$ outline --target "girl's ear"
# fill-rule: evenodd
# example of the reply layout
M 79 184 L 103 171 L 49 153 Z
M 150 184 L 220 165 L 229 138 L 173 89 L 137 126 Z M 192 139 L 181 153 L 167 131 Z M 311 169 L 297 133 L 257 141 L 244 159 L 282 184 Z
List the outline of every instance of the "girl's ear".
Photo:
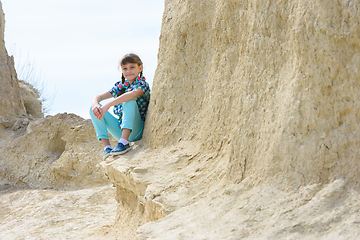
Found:
M 143 72 L 143 65 L 140 65 L 140 72 Z

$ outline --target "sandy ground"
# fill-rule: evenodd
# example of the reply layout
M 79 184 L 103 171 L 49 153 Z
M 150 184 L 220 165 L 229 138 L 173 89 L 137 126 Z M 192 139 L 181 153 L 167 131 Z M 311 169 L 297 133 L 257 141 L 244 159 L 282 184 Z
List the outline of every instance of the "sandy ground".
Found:
M 150 239 L 193 239 L 210 240 L 227 239 L 231 240 L 248 239 L 267 239 L 300 239 L 345 240 L 360 239 L 359 225 L 360 221 L 360 208 L 359 193 L 348 187 L 345 180 L 338 180 L 326 185 L 315 184 L 306 186 L 290 192 L 280 190 L 270 184 L 265 184 L 255 187 L 248 187 L 249 181 L 245 179 L 241 184 L 225 186 L 216 192 L 210 192 L 207 196 L 172 213 L 156 222 L 150 222 L 142 226 L 138 230 L 141 240 Z
M 41 239 L 116 239 L 117 234 L 114 225 L 117 207 L 117 203 L 115 199 L 115 188 L 111 183 L 98 187 L 90 187 L 77 190 L 64 191 L 60 191 L 52 189 L 38 189 L 28 188 L 20 185 L 12 186 L 5 180 L 1 178 L 0 185 L 0 240 Z M 6 151 L 8 144 L 18 136 L 22 135 L 24 130 L 14 131 L 5 130 L 0 128 L 1 139 L 0 140 L 0 151 Z
M 110 234 L 115 220 L 116 210 L 115 189 L 110 185 L 103 187 L 70 191 L 41 190 L 21 189 L 12 188 L 8 186 L 3 188 L 0 192 L 0 239 L 4 240 L 35 239 L 97 239 L 101 238 L 112 239 L 116 238 Z

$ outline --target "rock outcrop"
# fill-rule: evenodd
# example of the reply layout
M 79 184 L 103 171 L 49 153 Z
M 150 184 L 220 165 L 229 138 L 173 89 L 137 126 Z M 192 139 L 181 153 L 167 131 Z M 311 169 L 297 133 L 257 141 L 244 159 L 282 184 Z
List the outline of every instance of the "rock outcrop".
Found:
M 360 93 L 359 69 L 360 59 L 360 17 L 359 1 L 316 2 L 312 1 L 243 1 L 239 0 L 203 1 L 177 1 L 167 0 L 160 39 L 159 57 L 145 137 L 150 147 L 168 146 L 182 140 L 190 140 L 201 143 L 203 151 L 217 151 L 228 156 L 228 175 L 233 182 L 239 182 L 248 176 L 258 183 L 271 180 L 281 182 L 284 188 L 301 186 L 314 183 L 328 183 L 343 176 L 359 189 L 359 161 Z
M 12 119 L 17 116 L 21 116 L 27 113 L 21 97 L 21 93 L 17 76 L 14 66 L 14 61 L 13 57 L 8 56 L 5 46 L 4 37 L 4 29 L 5 23 L 4 14 L 2 10 L 2 5 L 0 1 L 0 4 L 0 60 L 0 81 L 1 85 L 0 92 L 0 124 L 3 123 L 9 122 L 9 119 Z
M 21 128 L 12 133 L 5 129 L 3 133 L 7 133 L 9 137 L 2 140 L 2 146 L 6 149 L 0 159 L 0 175 L 7 184 L 29 186 L 35 188 L 76 189 L 86 187 L 103 185 L 107 183 L 106 178 L 99 168 L 98 164 L 102 160 L 98 158 L 101 154 L 98 141 L 94 139 L 95 133 L 90 120 L 85 120 L 80 117 L 73 114 L 59 114 L 55 116 L 50 116 L 22 125 Z

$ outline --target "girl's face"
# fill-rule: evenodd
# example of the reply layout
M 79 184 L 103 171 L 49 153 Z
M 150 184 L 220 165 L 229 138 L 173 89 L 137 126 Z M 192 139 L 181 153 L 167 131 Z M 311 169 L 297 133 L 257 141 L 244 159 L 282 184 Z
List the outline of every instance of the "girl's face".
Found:
M 124 76 L 128 81 L 134 81 L 139 74 L 143 69 L 142 65 L 139 66 L 138 64 L 134 63 L 128 63 L 126 64 L 121 66 L 121 69 Z

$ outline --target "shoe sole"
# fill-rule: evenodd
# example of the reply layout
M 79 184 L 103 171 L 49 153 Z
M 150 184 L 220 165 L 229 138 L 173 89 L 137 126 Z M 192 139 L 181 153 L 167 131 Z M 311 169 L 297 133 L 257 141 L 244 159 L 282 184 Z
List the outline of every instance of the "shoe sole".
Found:
M 116 159 L 112 158 L 108 158 L 104 161 L 107 163 L 110 163 L 114 161 Z
M 103 156 L 103 160 L 105 160 L 112 154 L 109 153 Z
M 110 155 L 114 156 L 119 155 L 125 154 L 126 153 L 131 150 L 131 147 L 130 147 L 125 150 L 121 152 L 110 152 Z

